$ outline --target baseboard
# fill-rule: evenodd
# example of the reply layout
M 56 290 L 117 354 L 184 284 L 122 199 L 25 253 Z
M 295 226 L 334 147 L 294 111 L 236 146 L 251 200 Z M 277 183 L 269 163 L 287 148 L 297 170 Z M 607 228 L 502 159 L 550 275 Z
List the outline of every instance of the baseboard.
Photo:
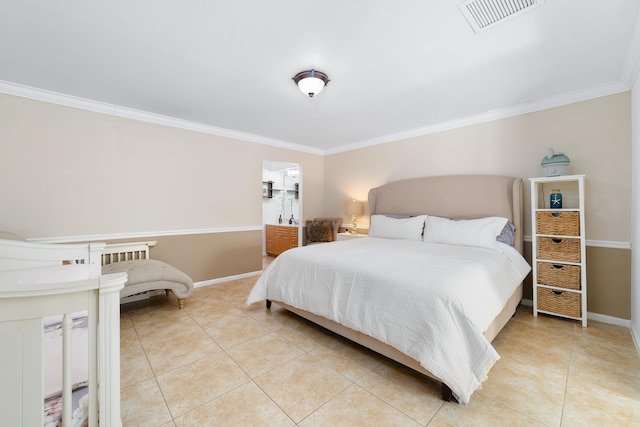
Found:
M 640 355 L 640 331 L 637 330 L 634 323 L 631 323 L 630 330 L 636 349 L 638 354 Z
M 610 324 L 621 326 L 628 328 L 630 328 L 631 324 L 630 320 L 623 319 L 596 313 L 588 312 L 587 317 L 589 320 L 593 320 L 605 323 Z
M 202 281 L 194 282 L 194 286 L 195 288 L 207 286 L 241 279 L 246 278 L 257 276 L 262 274 L 262 270 L 256 271 L 238 275 L 230 276 Z
M 604 323 L 616 325 L 625 327 L 630 329 L 631 325 L 630 320 L 615 317 L 596 313 L 588 312 L 587 315 L 587 319 L 597 321 Z M 522 299 L 521 304 L 525 306 L 533 307 L 533 301 L 529 299 Z M 638 347 L 638 342 L 640 341 L 636 341 L 636 347 Z

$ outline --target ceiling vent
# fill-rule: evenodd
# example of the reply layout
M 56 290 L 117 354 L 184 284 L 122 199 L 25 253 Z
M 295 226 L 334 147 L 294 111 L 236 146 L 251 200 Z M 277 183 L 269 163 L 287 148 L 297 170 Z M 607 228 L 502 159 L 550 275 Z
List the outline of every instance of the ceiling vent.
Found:
M 497 25 L 524 13 L 532 10 L 544 4 L 546 0 L 466 0 L 458 6 L 465 17 L 476 33 L 489 29 Z

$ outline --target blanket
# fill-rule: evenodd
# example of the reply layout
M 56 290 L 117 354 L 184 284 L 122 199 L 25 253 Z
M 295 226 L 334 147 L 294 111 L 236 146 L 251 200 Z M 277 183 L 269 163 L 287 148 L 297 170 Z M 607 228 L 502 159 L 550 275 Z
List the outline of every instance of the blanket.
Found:
M 530 270 L 530 266 L 515 249 L 500 242 L 495 249 L 368 237 L 294 249 L 285 252 L 273 261 L 256 283 L 247 300 L 248 305 L 266 299 L 279 301 L 324 317 L 384 342 L 413 358 L 449 386 L 460 403 L 467 404 L 471 395 L 482 383 L 499 356 L 483 334 Z

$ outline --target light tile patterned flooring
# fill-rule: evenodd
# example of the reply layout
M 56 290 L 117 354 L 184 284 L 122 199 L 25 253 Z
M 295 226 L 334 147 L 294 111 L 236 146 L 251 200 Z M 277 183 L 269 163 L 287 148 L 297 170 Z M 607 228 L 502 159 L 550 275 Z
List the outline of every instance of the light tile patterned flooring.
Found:
M 628 329 L 596 322 L 583 329 L 578 323 L 550 317 L 533 318 L 530 307 L 522 307 L 493 342 L 501 358 L 489 373 L 489 378 L 466 406 L 440 401 L 440 386 L 401 366 L 318 327 L 274 305 L 269 312 L 262 303 L 246 308 L 244 302 L 256 278 L 249 278 L 196 289 L 182 310 L 178 310 L 175 299 L 160 297 L 156 304 L 123 313 L 121 317 L 121 369 L 122 417 L 124 426 L 402 426 L 588 426 L 623 426 L 640 425 L 640 361 Z

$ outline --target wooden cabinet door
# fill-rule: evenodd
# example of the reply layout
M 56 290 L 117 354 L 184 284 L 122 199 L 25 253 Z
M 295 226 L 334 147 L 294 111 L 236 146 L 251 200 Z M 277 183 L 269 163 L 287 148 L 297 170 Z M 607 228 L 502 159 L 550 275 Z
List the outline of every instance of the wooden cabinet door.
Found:
M 266 253 L 271 256 L 277 256 L 287 250 L 298 246 L 298 229 L 294 227 L 290 227 L 266 225 L 265 233 L 266 239 L 265 245 Z
M 288 249 L 293 248 L 298 246 L 298 229 L 296 228 L 291 228 L 289 229 L 288 240 Z
M 265 234 L 265 239 L 266 253 L 271 256 L 276 256 L 275 230 L 273 226 L 266 225 Z

